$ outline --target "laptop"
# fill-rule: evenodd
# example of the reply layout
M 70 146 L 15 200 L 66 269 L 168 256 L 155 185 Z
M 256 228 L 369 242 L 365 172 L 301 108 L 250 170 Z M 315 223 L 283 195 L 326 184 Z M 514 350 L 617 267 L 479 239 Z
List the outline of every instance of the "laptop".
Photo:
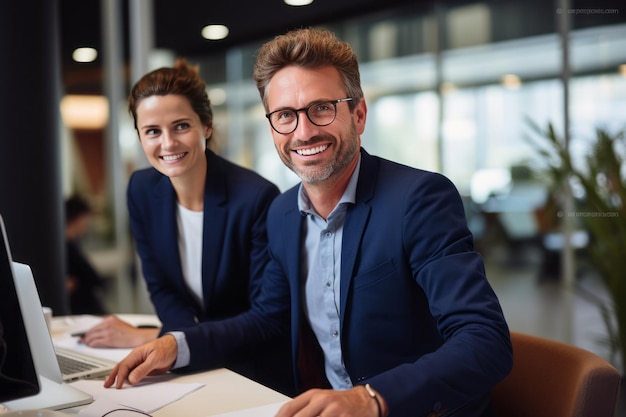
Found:
M 108 375 L 112 370 L 116 363 L 112 361 L 100 358 L 84 353 L 65 348 L 55 347 L 50 352 L 51 338 L 45 319 L 34 279 L 30 267 L 24 264 L 13 262 L 16 286 L 24 311 L 24 318 L 27 330 L 33 329 L 31 338 L 35 357 L 35 363 L 38 369 L 42 369 L 45 375 L 57 376 L 57 370 L 59 367 L 63 382 L 69 382 L 81 379 L 102 377 Z M 47 346 L 44 350 L 39 346 Z
M 11 291 L 13 296 L 17 299 L 18 305 L 12 316 L 13 321 L 18 321 L 18 325 L 24 328 L 27 336 L 22 342 L 22 348 L 24 352 L 29 352 L 30 359 L 33 363 L 39 386 L 39 390 L 37 394 L 18 399 L 7 401 L 3 403 L 9 410 L 36 409 L 48 409 L 57 410 L 87 404 L 93 401 L 92 396 L 64 383 L 61 374 L 50 335 L 46 325 L 41 305 L 30 269 L 11 261 L 11 256 L 3 220 L 0 215 L 0 272 L 0 292 Z M 6 340 L 7 343 L 19 343 L 22 339 Z

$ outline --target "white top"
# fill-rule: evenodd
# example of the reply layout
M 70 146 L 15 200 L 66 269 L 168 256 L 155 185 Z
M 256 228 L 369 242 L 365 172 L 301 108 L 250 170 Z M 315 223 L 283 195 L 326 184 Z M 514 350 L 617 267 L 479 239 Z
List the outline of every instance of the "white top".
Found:
M 203 229 L 203 211 L 193 211 L 186 208 L 180 204 L 177 204 L 178 246 L 181 259 L 181 263 L 184 280 L 198 303 L 203 307 L 202 270 L 202 251 Z

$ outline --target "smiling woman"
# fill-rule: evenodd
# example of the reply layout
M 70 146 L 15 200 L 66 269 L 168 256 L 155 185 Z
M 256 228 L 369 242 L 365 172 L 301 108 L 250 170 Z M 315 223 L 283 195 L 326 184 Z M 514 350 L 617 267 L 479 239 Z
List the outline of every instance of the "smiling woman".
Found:
M 189 101 L 185 96 L 176 94 L 162 95 L 154 95 L 141 100 L 137 106 L 137 129 L 142 147 L 151 165 L 160 172 L 170 178 L 178 192 L 179 202 L 189 209 L 201 211 L 203 199 L 204 178 L 206 173 L 206 162 L 205 153 L 207 142 L 212 130 L 210 126 L 202 123 L 199 116 L 194 111 Z

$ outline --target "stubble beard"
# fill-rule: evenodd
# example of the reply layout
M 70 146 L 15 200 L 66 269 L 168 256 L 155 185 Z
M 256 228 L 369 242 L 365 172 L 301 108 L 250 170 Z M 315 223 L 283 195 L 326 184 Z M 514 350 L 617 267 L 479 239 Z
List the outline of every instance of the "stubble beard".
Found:
M 350 164 L 359 150 L 355 124 L 352 123 L 347 136 L 342 142 L 334 159 L 327 164 L 319 166 L 312 164 L 303 169 L 296 166 L 289 157 L 279 152 L 280 157 L 284 164 L 291 170 L 304 182 L 308 184 L 316 184 L 327 180 Z M 322 137 L 317 139 L 329 139 L 334 144 L 339 143 L 332 137 Z

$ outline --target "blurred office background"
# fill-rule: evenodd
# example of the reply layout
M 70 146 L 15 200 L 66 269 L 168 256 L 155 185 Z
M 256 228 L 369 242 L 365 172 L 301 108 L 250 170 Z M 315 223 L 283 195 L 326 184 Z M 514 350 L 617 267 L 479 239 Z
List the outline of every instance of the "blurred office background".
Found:
M 277 157 L 259 97 L 251 77 L 255 53 L 261 43 L 286 30 L 305 25 L 326 26 L 354 47 L 360 59 L 362 82 L 369 111 L 363 146 L 371 153 L 415 167 L 441 172 L 454 181 L 466 203 L 468 222 L 486 262 L 488 276 L 498 294 L 512 329 L 573 343 L 607 357 L 606 333 L 598 305 L 579 291 L 580 286 L 602 301 L 609 297 L 586 253 L 589 243 L 587 232 L 574 223 L 570 241 L 565 241 L 550 209 L 552 187 L 536 173 L 542 161 L 527 139 L 537 135 L 531 124 L 546 128 L 549 123 L 572 144 L 582 159 L 599 126 L 613 133 L 626 128 L 626 8 L 621 1 L 560 0 L 538 1 L 314 0 L 310 5 L 288 6 L 280 0 L 215 2 L 184 0 L 40 0 L 56 20 L 50 33 L 59 33 L 46 68 L 25 74 L 37 76 L 56 72 L 59 83 L 47 103 L 59 117 L 56 142 L 33 138 L 28 153 L 42 140 L 52 149 L 36 151 L 43 161 L 52 158 L 53 193 L 42 207 L 23 208 L 24 201 L 37 205 L 29 193 L 42 190 L 12 174 L 33 161 L 15 152 L 5 153 L 10 165 L 0 178 L 5 219 L 21 260 L 34 265 L 37 280 L 50 280 L 56 285 L 42 284 L 44 300 L 63 313 L 63 296 L 58 289 L 60 266 L 49 258 L 63 253 L 52 249 L 58 240 L 42 237 L 59 232 L 55 226 L 22 234 L 13 223 L 60 222 L 59 200 L 77 191 L 88 198 L 96 214 L 85 246 L 97 267 L 112 280 L 106 302 L 112 312 L 151 312 L 151 306 L 144 289 L 128 229 L 125 202 L 126 182 L 131 171 L 147 166 L 126 108 L 126 96 L 133 82 L 149 70 L 172 63 L 180 55 L 199 66 L 215 110 L 215 151 L 233 161 L 256 170 L 284 190 L 298 182 Z M 204 39 L 201 31 L 209 24 L 227 25 L 229 34 L 222 40 Z M 16 28 L 21 20 L 8 16 L 30 12 L 24 4 L 4 12 L 4 23 Z M 10 111 L 27 112 L 38 92 L 33 91 L 22 109 L 4 104 L 5 124 L 13 120 Z M 25 42 L 9 35 L 1 41 L 6 52 L 12 42 Z M 17 80 L 20 90 L 28 92 L 30 80 Z M 10 149 L 15 139 L 5 137 L 2 143 Z M 33 113 L 29 123 L 36 123 L 43 115 Z M 92 53 L 92 59 L 72 54 Z M 16 76 L 4 82 L 15 85 Z M 27 168 L 37 171 L 39 163 Z

